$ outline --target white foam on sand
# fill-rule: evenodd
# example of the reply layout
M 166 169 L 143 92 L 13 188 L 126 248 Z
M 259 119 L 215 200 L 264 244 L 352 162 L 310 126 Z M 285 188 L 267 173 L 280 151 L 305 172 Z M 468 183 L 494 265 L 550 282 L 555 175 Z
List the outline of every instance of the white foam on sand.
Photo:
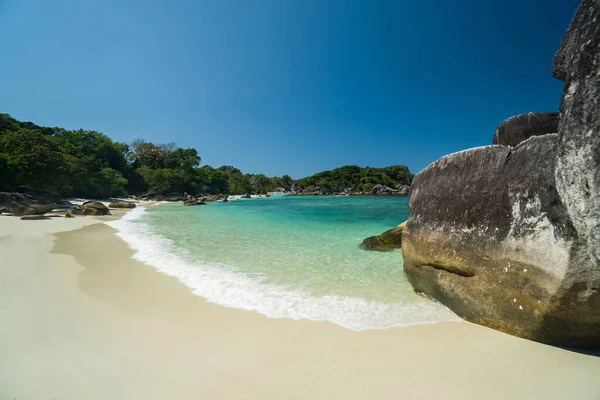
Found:
M 184 284 L 193 289 L 193 293 L 215 303 L 225 306 L 255 311 L 272 318 L 307 319 L 317 321 L 329 321 L 351 330 L 382 329 L 399 326 L 406 326 L 460 320 L 455 314 L 440 304 L 425 298 L 419 302 L 403 303 L 384 303 L 359 298 L 342 296 L 325 296 L 319 297 L 303 292 L 269 284 L 264 277 L 248 274 L 238 270 L 234 267 L 220 263 L 196 261 L 185 251 L 177 247 L 173 241 L 161 235 L 152 234 L 149 226 L 140 220 L 146 212 L 145 207 L 138 207 L 118 220 L 105 223 L 116 229 L 118 234 L 135 252 L 133 258 L 154 267 L 158 271 L 177 278 Z

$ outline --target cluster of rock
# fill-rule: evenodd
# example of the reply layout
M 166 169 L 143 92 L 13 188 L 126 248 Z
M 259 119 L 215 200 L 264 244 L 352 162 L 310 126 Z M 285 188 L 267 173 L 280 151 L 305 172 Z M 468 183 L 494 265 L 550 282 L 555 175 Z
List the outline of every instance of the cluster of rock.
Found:
M 170 193 L 166 195 L 152 192 L 140 196 L 136 198 L 139 200 L 146 201 L 169 202 L 182 202 L 186 205 L 200 205 L 203 203 L 216 201 L 221 200 L 226 202 L 228 198 L 228 195 L 218 194 L 220 195 L 210 195 L 204 194 L 190 195 L 187 193 Z
M 305 196 L 312 195 L 310 196 L 323 195 L 330 195 L 334 193 L 329 190 L 318 186 L 311 186 L 307 188 L 303 189 L 299 185 L 293 184 L 290 190 L 289 194 L 293 196 Z
M 60 196 L 50 191 L 35 191 L 31 190 L 23 193 L 0 192 L 0 214 L 4 213 L 30 220 L 37 219 L 46 219 L 50 216 L 63 216 L 70 218 L 77 216 L 96 215 L 111 215 L 110 209 L 132 209 L 136 207 L 135 202 L 122 200 L 109 202 L 107 207 L 104 203 L 97 201 L 86 201 L 80 205 L 72 203 L 66 200 L 61 200 Z M 185 193 L 175 193 L 164 195 L 150 193 L 138 198 L 132 197 L 133 200 L 162 201 L 182 202 L 186 206 L 204 205 L 208 202 L 220 201 L 228 202 L 228 195 L 204 195 L 192 196 Z
M 165 194 L 150 192 L 140 196 L 136 198 L 139 200 L 146 201 L 170 202 L 182 202 L 186 200 L 189 194 L 183 193 L 176 192 Z
M 190 206 L 205 205 L 206 203 L 205 199 L 199 199 L 193 196 L 190 195 L 189 194 L 183 202 L 184 206 Z
M 34 195 L 26 193 L 20 193 L 0 192 L 0 213 L 9 213 L 15 216 L 42 215 L 51 211 L 57 207 L 60 200 L 58 198 L 38 197 Z
M 511 118 L 500 124 L 493 138 L 494 145 L 471 149 L 448 155 L 430 165 L 415 177 L 409 197 L 410 215 L 402 236 L 402 246 L 405 272 L 415 289 L 437 299 L 465 319 L 518 336 L 550 344 L 586 348 L 600 348 L 600 24 L 600 3 L 596 0 L 584 0 L 580 5 L 554 59 L 553 75 L 566 83 L 559 113 L 528 113 Z
M 110 209 L 130 209 L 136 207 L 135 203 L 123 201 L 118 201 L 109 203 L 108 208 L 104 203 L 97 201 L 88 201 L 84 202 L 80 205 L 61 199 L 60 196 L 50 191 L 42 191 L 28 190 L 22 193 L 12 192 L 0 192 L 0 214 L 5 213 L 13 216 L 17 216 L 24 220 L 30 220 L 49 219 L 49 217 L 62 217 L 71 218 L 75 216 L 82 216 L 93 215 L 98 216 L 111 215 Z
M 396 189 L 391 188 L 383 185 L 378 184 L 371 188 L 370 193 L 366 193 L 369 194 L 379 195 L 386 194 L 408 194 L 409 192 L 410 186 L 408 185 L 401 185 Z
M 409 193 L 410 185 L 399 185 L 396 189 L 385 186 L 386 185 L 376 184 L 371 189 L 363 191 L 356 191 L 352 188 L 348 187 L 340 190 L 331 190 L 317 186 L 311 186 L 305 189 L 300 188 L 299 186 L 292 186 L 289 194 L 294 196 L 337 195 L 385 195 L 398 194 L 405 195 Z

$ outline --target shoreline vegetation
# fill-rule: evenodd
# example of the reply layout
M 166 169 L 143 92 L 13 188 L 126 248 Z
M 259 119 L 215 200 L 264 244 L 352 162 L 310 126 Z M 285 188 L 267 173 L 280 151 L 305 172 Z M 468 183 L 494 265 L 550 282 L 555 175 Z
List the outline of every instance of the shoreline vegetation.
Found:
M 200 166 L 201 158 L 196 149 L 177 147 L 174 143 L 156 144 L 139 139 L 129 144 L 116 142 L 100 132 L 82 129 L 72 130 L 56 127 L 43 127 L 30 122 L 21 122 L 6 114 L 0 114 L 0 191 L 15 192 L 50 191 L 63 198 L 70 197 L 103 198 L 133 196 L 145 199 L 162 198 L 168 201 L 173 198 L 186 198 L 188 193 L 194 197 L 257 194 L 276 192 L 300 195 L 355 194 L 407 194 L 413 175 L 405 165 L 398 165 L 381 168 L 345 166 L 296 180 L 287 175 L 279 177 L 268 177 L 263 174 L 245 174 L 233 166 L 223 166 L 216 168 L 206 165 Z

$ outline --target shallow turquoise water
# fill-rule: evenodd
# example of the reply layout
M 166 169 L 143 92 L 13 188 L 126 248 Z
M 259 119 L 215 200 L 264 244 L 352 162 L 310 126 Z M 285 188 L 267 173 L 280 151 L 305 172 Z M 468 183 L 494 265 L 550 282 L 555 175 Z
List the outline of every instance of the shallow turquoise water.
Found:
M 175 276 L 194 289 L 195 293 L 215 302 L 230 306 L 254 310 L 273 317 L 305 318 L 331 321 L 352 329 L 379 328 L 456 319 L 447 309 L 414 293 L 403 274 L 401 251 L 383 252 L 368 252 L 358 246 L 365 237 L 381 233 L 405 220 L 408 215 L 407 196 L 356 196 L 318 197 L 275 197 L 255 199 L 243 199 L 194 207 L 184 207 L 180 204 L 167 204 L 139 209 L 125 218 L 112 224 L 137 252 L 136 258 L 153 265 L 161 271 Z

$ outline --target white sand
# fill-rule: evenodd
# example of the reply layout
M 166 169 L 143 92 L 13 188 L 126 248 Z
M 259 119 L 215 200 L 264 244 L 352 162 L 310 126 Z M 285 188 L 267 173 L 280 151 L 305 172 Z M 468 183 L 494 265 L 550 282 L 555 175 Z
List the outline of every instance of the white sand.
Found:
M 132 253 L 108 226 L 99 223 L 104 217 L 23 221 L 10 217 L 0 217 L 0 399 L 90 399 L 516 399 L 600 399 L 600 357 L 570 351 L 527 341 L 464 322 L 429 325 L 356 333 L 332 324 L 267 318 L 256 313 L 217 306 L 193 295 L 179 282 L 129 258 Z

